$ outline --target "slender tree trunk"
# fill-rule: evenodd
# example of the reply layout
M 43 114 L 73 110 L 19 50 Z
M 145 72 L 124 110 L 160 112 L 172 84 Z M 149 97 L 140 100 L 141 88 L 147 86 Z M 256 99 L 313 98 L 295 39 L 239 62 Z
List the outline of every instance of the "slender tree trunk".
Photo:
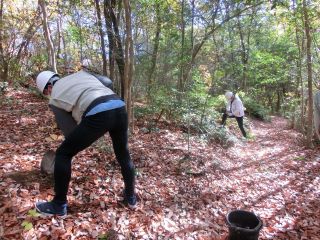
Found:
M 39 0 L 38 2 L 40 6 L 42 11 L 43 23 L 43 29 L 48 49 L 49 60 L 49 64 L 52 70 L 52 71 L 57 72 L 56 60 L 55 51 L 49 28 L 48 24 L 47 13 L 46 5 L 44 0 Z
M 306 47 L 307 61 L 307 65 L 308 85 L 308 118 L 307 139 L 307 145 L 308 147 L 312 147 L 313 126 L 313 101 L 312 80 L 312 68 L 311 47 L 311 42 L 312 42 L 311 38 L 310 27 L 310 23 L 307 6 L 306 0 L 303 0 L 303 11 L 304 23 L 306 38 L 306 42 L 307 46 Z
M 59 0 L 57 0 L 58 14 L 59 16 L 56 21 L 57 27 L 57 57 L 60 58 L 61 58 L 61 34 L 62 22 L 61 18 L 62 20 L 61 6 Z
M 276 108 L 275 109 L 276 113 L 279 113 L 281 106 L 281 94 L 279 89 L 277 92 L 277 97 Z
M 121 87 L 120 94 L 121 97 L 124 98 L 124 89 L 125 85 L 124 76 L 124 68 L 125 66 L 123 49 L 119 31 L 119 23 L 114 12 L 115 5 L 116 3 L 115 1 L 111 1 L 111 2 L 106 0 L 105 3 L 112 22 L 112 31 L 111 33 L 114 40 L 115 47 L 114 49 L 115 59 L 117 63 L 119 71 Z
M 159 45 L 161 30 L 161 21 L 160 10 L 160 6 L 159 2 L 157 2 L 155 3 L 156 11 L 156 31 L 154 41 L 154 45 L 153 52 L 151 58 L 151 66 L 149 71 L 148 82 L 148 87 L 147 85 L 148 93 L 148 99 L 150 99 L 151 95 L 151 88 L 154 81 L 154 75 L 156 67 L 158 51 L 159 49 Z
M 250 38 L 250 31 L 252 24 L 251 24 L 253 20 L 254 14 L 255 13 L 252 13 L 249 26 L 247 29 L 247 37 L 245 41 L 245 35 L 244 37 L 243 27 L 241 26 L 240 17 L 239 15 L 237 18 L 237 23 L 239 31 L 240 38 L 241 52 L 241 58 L 243 67 L 242 68 L 242 90 L 243 88 L 244 92 L 247 92 L 247 69 L 249 58 Z
M 127 104 L 128 119 L 130 120 L 131 124 L 130 123 L 132 131 L 134 126 L 134 125 L 132 108 L 133 110 L 132 102 L 133 104 L 132 97 L 132 91 L 133 69 L 134 58 L 132 33 L 131 20 L 131 8 L 129 0 L 123 0 L 124 4 L 125 16 L 125 30 L 126 34 L 125 43 L 125 59 L 124 80 L 125 84 L 124 85 L 124 98 Z
M 303 32 L 299 29 L 297 19 L 299 19 L 299 15 L 300 13 L 298 4 L 298 0 L 293 0 L 292 3 L 295 9 L 295 25 L 296 43 L 298 50 L 297 69 L 297 95 L 300 95 L 300 129 L 302 129 L 302 132 L 305 133 L 306 127 L 305 122 L 306 118 L 305 114 L 306 110 L 305 99 L 305 91 L 303 82 L 302 71 L 302 62 L 304 50 L 305 43 L 304 40 Z M 299 36 L 300 33 L 303 36 Z M 300 91 L 299 89 L 300 86 Z
M 3 41 L 4 29 L 3 13 L 4 5 L 4 0 L 1 0 L 0 3 L 0 68 L 0 81 L 7 81 L 8 72 L 8 68 L 5 60 L 4 53 Z
M 81 15 L 80 10 L 75 9 L 76 21 L 75 21 L 77 26 L 79 29 L 79 39 L 80 55 L 80 60 L 82 61 L 84 57 L 83 56 L 83 32 L 82 28 L 81 21 L 82 16 Z
M 300 95 L 301 100 L 300 107 L 301 114 L 300 119 L 301 129 L 303 129 L 305 125 L 305 113 L 304 108 L 305 110 L 304 103 L 304 87 L 302 77 L 302 52 L 301 48 L 303 44 L 303 41 L 300 41 L 299 36 L 299 31 L 296 23 L 295 31 L 296 35 L 296 43 L 298 50 L 298 58 L 296 63 L 297 65 L 297 95 Z M 299 88 L 301 89 L 299 93 Z
M 181 44 L 180 63 L 180 69 L 177 88 L 179 91 L 183 91 L 184 80 L 185 82 L 186 80 L 186 78 L 184 78 L 184 74 L 185 62 L 184 58 L 185 42 L 185 23 L 184 14 L 185 2 L 186 1 L 182 0 L 181 5 Z
M 230 60 L 233 64 L 236 61 L 235 58 L 235 54 L 237 54 L 235 50 L 234 51 L 235 42 L 234 25 L 234 23 L 232 23 L 228 22 L 227 25 L 229 41 L 231 51 L 230 56 Z M 228 18 L 230 16 L 231 6 L 228 4 L 226 7 L 226 17 Z M 236 73 L 235 64 L 234 64 L 231 65 L 232 69 L 232 72 L 235 73 Z
M 195 8 L 195 0 L 191 0 L 191 25 L 190 37 L 191 43 L 191 49 L 193 48 L 194 42 L 194 24 Z
M 67 71 L 65 72 L 70 73 L 70 67 L 68 63 L 68 58 L 67 47 L 66 43 L 65 36 L 62 32 L 62 22 L 63 16 L 60 3 L 58 4 L 59 8 L 58 12 L 59 14 L 58 24 L 59 28 L 59 37 L 58 49 L 57 54 L 61 54 L 62 53 L 64 66 L 64 71 Z
M 115 80 L 115 61 L 114 52 L 115 40 L 112 27 L 112 21 L 111 16 L 109 11 L 107 1 L 109 0 L 105 0 L 104 3 L 104 11 L 105 21 L 107 32 L 108 39 L 109 45 L 109 62 L 110 76 L 109 74 L 110 79 Z
M 3 16 L 4 0 L 1 0 L 0 3 L 0 58 L 3 58 L 4 51 L 3 50 L 3 37 L 4 27 Z
M 97 17 L 97 23 L 99 30 L 101 46 L 102 53 L 103 67 L 103 74 L 106 75 L 107 75 L 107 63 L 105 47 L 104 36 L 102 25 L 101 14 L 100 6 L 100 2 L 99 0 L 95 0 L 96 9 Z

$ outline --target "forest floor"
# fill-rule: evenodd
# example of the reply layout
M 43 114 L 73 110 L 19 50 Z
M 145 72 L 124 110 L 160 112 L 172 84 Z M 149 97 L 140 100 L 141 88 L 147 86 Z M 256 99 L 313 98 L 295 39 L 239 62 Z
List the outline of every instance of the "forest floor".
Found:
M 63 139 L 60 132 L 55 126 L 53 116 L 48 109 L 46 100 L 26 90 L 11 90 L 0 98 L 0 239 L 221 239 L 227 239 L 228 231 L 226 216 L 231 210 L 240 209 L 252 211 L 262 219 L 263 227 L 260 232 L 260 239 L 320 239 L 320 157 L 319 146 L 309 150 L 303 146 L 302 137 L 299 133 L 289 128 L 285 119 L 273 116 L 271 122 L 263 122 L 250 119 L 252 139 L 245 141 L 240 138 L 239 131 L 233 124 L 234 120 L 229 120 L 229 129 L 237 134 L 239 140 L 235 146 L 226 149 L 215 143 L 209 143 L 192 136 L 189 155 L 185 133 L 168 122 L 160 122 L 157 131 L 147 131 L 147 122 L 138 119 L 134 133 L 130 138 L 130 151 L 137 170 L 137 190 L 139 198 L 139 208 L 133 212 L 120 204 L 119 200 L 123 185 L 118 165 L 113 155 L 109 137 L 106 135 L 106 145 L 101 141 L 77 155 L 73 161 L 72 181 L 70 185 L 68 214 L 66 218 L 38 216 L 34 210 L 34 203 L 38 200 L 49 200 L 53 197 L 52 178 L 40 173 L 39 165 L 45 151 L 56 148 Z

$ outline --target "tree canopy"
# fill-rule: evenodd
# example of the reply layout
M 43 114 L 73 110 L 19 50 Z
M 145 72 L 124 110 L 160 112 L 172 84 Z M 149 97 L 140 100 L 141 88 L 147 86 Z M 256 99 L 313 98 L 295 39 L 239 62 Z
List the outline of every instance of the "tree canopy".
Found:
M 63 75 L 78 70 L 83 59 L 90 59 L 97 69 L 111 77 L 115 82 L 115 86 L 118 92 L 130 98 L 129 102 L 146 101 L 152 104 L 163 94 L 163 99 L 172 98 L 171 102 L 177 100 L 177 104 L 183 104 L 187 92 L 199 81 L 208 86 L 203 91 L 210 99 L 222 94 L 226 90 L 241 92 L 266 108 L 268 112 L 284 114 L 290 116 L 299 109 L 301 110 L 293 122 L 296 127 L 305 129 L 309 108 L 304 99 L 308 99 L 313 90 L 307 91 L 312 85 L 308 85 L 308 81 L 315 83 L 318 78 L 319 50 L 319 32 L 317 28 L 319 24 L 318 1 L 283 0 L 265 1 L 172 1 L 130 1 L 129 5 L 121 1 L 62 1 L 11 1 L 1 0 L 0 19 L 0 51 L 1 81 L 6 81 L 14 85 L 25 84 L 30 76 L 34 76 L 43 69 L 54 69 Z M 312 79 L 308 78 L 307 59 L 309 45 L 311 64 Z M 308 25 L 309 39 L 305 30 Z M 131 69 L 129 76 L 125 69 Z M 174 112 L 175 108 L 167 111 Z

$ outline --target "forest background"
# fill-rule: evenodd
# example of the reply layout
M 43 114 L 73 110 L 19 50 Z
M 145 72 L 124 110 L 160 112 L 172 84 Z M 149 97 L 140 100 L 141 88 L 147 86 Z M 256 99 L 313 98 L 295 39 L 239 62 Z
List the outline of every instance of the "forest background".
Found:
M 313 126 L 313 96 L 319 86 L 320 0 L 221 1 L 167 0 L 116 1 L 112 0 L 32 1 L 0 0 L 0 234 L 5 239 L 46 239 L 50 236 L 57 239 L 110 239 L 109 234 L 118 235 L 120 239 L 226 239 L 228 231 L 224 216 L 231 210 L 241 208 L 253 211 L 263 219 L 264 226 L 260 233 L 262 239 L 318 239 L 320 234 L 319 211 L 319 176 L 320 168 L 319 147 Z M 130 151 L 136 167 L 140 210 L 132 212 L 118 204 L 118 193 L 122 187 L 120 173 L 113 157 L 110 140 L 99 141 L 75 157 L 69 203 L 67 220 L 41 219 L 33 209 L 34 202 L 40 199 L 50 199 L 53 193 L 50 176 L 40 174 L 39 165 L 45 151 L 57 148 L 63 139 L 54 123 L 45 98 L 36 89 L 35 78 L 40 71 L 49 70 L 56 71 L 62 76 L 78 71 L 84 59 L 89 59 L 94 70 L 106 75 L 114 81 L 114 90 L 125 100 L 130 118 Z M 245 125 L 249 134 L 248 139 L 241 139 L 235 121 L 228 121 L 227 128 L 220 128 L 219 123 L 225 104 L 224 92 L 228 90 L 238 93 L 246 108 Z
M 279 114 L 290 119 L 293 127 L 305 134 L 307 144 L 311 146 L 313 134 L 312 122 L 313 102 L 312 96 L 319 77 L 319 2 L 306 0 L 240 1 L 197 1 L 193 0 L 119 1 L 82 1 L 78 0 L 66 1 L 13 1 L 0 0 L 0 80 L 3 87 L 7 84 L 16 87 L 23 86 L 32 91 L 34 78 L 40 71 L 48 69 L 55 71 L 63 76 L 80 69 L 82 59 L 90 59 L 97 70 L 111 78 L 114 82 L 115 90 L 126 100 L 132 128 L 136 117 L 149 115 L 156 116 L 156 121 L 162 118 L 194 126 L 202 131 L 210 126 L 213 120 L 217 120 L 218 113 L 224 105 L 223 93 L 227 90 L 235 91 L 243 99 L 249 115 L 267 120 L 269 114 Z

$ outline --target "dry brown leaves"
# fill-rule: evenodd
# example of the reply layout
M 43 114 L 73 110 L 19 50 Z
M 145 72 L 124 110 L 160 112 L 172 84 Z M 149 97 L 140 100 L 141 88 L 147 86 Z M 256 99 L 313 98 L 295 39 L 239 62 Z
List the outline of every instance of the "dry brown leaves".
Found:
M 140 130 L 147 124 L 138 120 L 135 132 L 130 138 L 130 146 L 131 154 L 137 168 L 137 191 L 140 199 L 138 210 L 132 211 L 119 204 L 119 199 L 123 186 L 119 169 L 112 153 L 109 137 L 106 136 L 107 150 L 102 151 L 101 147 L 91 147 L 74 158 L 72 180 L 70 187 L 68 217 L 64 219 L 39 217 L 33 210 L 34 201 L 49 199 L 53 197 L 52 178 L 40 174 L 40 161 L 45 151 L 56 148 L 63 139 L 44 100 L 24 91 L 11 91 L 5 98 L 1 96 L 0 111 L 0 238 L 7 239 L 171 239 L 226 239 L 228 231 L 224 216 L 233 209 L 243 209 L 255 212 L 264 221 L 264 226 L 260 233 L 260 239 L 319 239 L 320 233 L 320 186 L 320 158 L 317 154 L 319 147 L 313 150 L 305 149 L 300 142 L 301 136 L 296 132 L 287 128 L 285 120 L 278 118 L 273 118 L 271 123 L 264 123 L 251 120 L 253 126 L 251 130 L 255 138 L 246 142 L 241 141 L 235 146 L 229 149 L 224 149 L 216 145 L 209 145 L 195 137 L 191 137 L 191 146 L 189 154 L 186 139 L 183 133 L 171 126 L 160 123 L 160 132 L 148 132 Z

